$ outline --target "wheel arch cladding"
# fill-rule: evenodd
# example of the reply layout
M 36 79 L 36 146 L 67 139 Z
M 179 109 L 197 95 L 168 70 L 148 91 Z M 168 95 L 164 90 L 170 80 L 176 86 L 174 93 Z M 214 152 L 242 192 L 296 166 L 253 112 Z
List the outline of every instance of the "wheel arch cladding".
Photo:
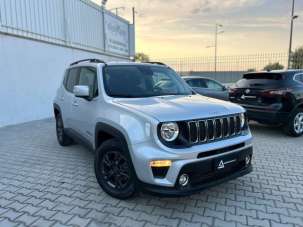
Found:
M 100 122 L 98 123 L 97 124 L 95 130 L 95 149 L 96 149 L 104 142 L 110 139 L 118 139 L 121 143 L 122 146 L 125 150 L 126 148 L 128 153 L 129 152 L 128 145 L 127 141 L 125 137 L 121 131 L 105 123 Z
M 60 109 L 59 105 L 55 104 L 53 104 L 54 114 L 55 117 L 59 114 L 61 113 L 61 109 Z

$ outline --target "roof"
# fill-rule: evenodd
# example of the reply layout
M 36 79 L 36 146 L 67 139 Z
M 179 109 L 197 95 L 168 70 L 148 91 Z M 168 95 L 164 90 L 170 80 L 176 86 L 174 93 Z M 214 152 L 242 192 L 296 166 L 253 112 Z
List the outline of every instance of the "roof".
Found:
M 250 72 L 244 74 L 251 74 L 266 73 L 273 73 L 288 74 L 288 73 L 291 74 L 301 72 L 303 72 L 303 69 L 291 69 L 287 70 L 276 70 L 266 71 Z
M 97 59 L 83 59 L 85 60 L 81 60 L 71 63 L 70 66 L 73 67 L 81 65 L 94 65 L 105 64 L 111 66 L 120 65 L 118 66 L 125 65 L 147 65 L 152 66 L 150 65 L 156 66 L 154 65 L 165 67 L 169 67 L 163 63 L 159 62 L 149 62 L 143 63 L 139 62 L 123 61 L 115 61 L 107 62 Z
M 214 79 L 206 77 L 196 75 L 190 76 L 185 76 L 187 75 L 181 77 L 186 80 L 187 79 L 201 79 L 214 80 Z

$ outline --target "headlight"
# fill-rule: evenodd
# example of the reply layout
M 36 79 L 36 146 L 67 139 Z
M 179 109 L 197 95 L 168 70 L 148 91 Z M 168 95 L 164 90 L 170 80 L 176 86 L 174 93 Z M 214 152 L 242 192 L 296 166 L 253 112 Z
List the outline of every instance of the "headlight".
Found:
M 171 142 L 175 140 L 178 137 L 179 133 L 179 128 L 177 123 L 173 122 L 168 122 L 170 123 L 163 123 L 160 130 L 161 137 L 167 142 Z
M 246 121 L 245 113 L 241 113 L 240 116 L 240 121 L 241 129 L 243 129 L 245 125 Z

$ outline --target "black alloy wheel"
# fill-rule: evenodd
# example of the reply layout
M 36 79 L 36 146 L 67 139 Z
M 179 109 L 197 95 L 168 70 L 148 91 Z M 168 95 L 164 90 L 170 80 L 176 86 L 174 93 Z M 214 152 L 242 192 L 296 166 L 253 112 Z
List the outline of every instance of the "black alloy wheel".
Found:
M 60 145 L 63 146 L 67 146 L 72 144 L 73 142 L 72 140 L 65 132 L 64 126 L 62 118 L 60 114 L 57 114 L 56 119 L 56 129 L 57 139 Z
M 113 197 L 121 199 L 126 199 L 131 197 L 135 194 L 136 190 L 136 175 L 127 148 L 123 147 L 120 141 L 116 139 L 111 139 L 106 141 L 98 148 L 96 152 L 95 163 L 95 172 L 97 180 L 99 184 L 106 193 Z

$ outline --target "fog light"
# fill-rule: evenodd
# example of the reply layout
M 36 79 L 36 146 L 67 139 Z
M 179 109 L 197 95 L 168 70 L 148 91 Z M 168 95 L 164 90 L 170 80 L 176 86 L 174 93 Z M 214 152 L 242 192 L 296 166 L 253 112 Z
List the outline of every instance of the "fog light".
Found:
M 172 163 L 171 160 L 154 160 L 156 161 L 151 161 L 150 163 L 150 167 L 154 167 L 158 168 L 163 167 L 170 167 Z
M 179 178 L 179 184 L 184 187 L 187 185 L 188 185 L 189 181 L 189 176 L 186 174 L 182 174 Z
M 251 161 L 251 157 L 250 156 L 246 156 L 245 160 L 245 164 L 248 166 L 249 165 Z

